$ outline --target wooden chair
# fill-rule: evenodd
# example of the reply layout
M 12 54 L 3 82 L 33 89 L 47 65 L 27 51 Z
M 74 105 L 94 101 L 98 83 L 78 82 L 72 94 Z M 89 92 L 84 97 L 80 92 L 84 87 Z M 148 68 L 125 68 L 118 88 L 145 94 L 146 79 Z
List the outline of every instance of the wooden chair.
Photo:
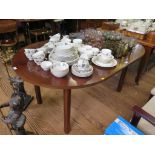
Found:
M 35 20 L 30 22 L 29 21 L 28 32 L 30 34 L 28 34 L 30 42 L 32 42 L 33 38 L 35 38 L 35 42 L 37 42 L 40 40 L 38 39 L 46 40 L 47 36 L 50 36 L 51 35 L 53 31 L 52 30 L 51 23 L 50 19 L 49 21 L 44 20 L 46 21 L 42 20 Z
M 151 135 L 155 135 L 155 98 L 154 94 L 155 88 L 151 90 L 151 96 L 152 96 L 146 104 L 141 108 L 137 106 L 134 106 L 133 109 L 133 116 L 131 120 L 131 124 L 133 125 L 142 131 L 146 134 Z
M 52 30 L 49 30 L 44 28 L 42 29 L 30 30 L 30 35 L 35 36 L 35 41 L 38 42 L 38 38 L 39 36 L 43 36 L 43 40 L 46 40 L 46 35 L 48 35 L 48 36 L 52 34 Z
M 13 54 L 11 51 L 9 54 L 9 50 L 13 50 L 13 52 L 16 52 L 17 50 L 18 37 L 17 26 L 17 22 L 14 20 L 0 20 L 0 33 L 1 37 L 0 46 L 3 52 L 3 54 L 5 53 L 7 61 L 9 58 L 10 60 Z
M 62 25 L 64 21 L 64 19 L 56 19 L 52 21 L 55 23 L 55 32 L 58 33 L 62 34 L 63 32 Z

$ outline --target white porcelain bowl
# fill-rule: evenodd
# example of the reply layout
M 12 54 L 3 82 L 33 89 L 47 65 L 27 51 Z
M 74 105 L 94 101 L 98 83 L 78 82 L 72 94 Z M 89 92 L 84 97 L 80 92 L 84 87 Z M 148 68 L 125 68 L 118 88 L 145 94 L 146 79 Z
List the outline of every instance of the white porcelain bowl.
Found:
M 48 61 L 43 61 L 40 65 L 41 67 L 44 71 L 48 71 L 52 66 L 52 62 Z
M 59 77 L 63 77 L 67 75 L 69 71 L 69 65 L 67 63 L 63 62 L 58 62 L 54 64 L 53 64 L 51 68 L 50 69 L 52 74 L 55 76 L 61 78 Z

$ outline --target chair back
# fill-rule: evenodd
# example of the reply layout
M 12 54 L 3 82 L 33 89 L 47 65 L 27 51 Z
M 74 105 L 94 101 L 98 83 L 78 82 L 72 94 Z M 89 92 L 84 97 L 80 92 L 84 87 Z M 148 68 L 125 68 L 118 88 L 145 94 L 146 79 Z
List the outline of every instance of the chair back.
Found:
M 14 20 L 0 20 L 0 34 L 8 33 L 12 32 L 16 32 L 17 30 L 17 22 Z

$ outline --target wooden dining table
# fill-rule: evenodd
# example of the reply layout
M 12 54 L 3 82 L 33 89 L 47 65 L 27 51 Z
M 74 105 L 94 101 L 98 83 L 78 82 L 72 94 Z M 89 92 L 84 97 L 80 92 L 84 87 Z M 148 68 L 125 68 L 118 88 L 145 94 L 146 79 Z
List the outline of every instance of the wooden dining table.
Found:
M 12 62 L 12 66 L 16 73 L 18 75 L 24 80 L 34 85 L 36 95 L 37 103 L 40 104 L 42 103 L 42 99 L 41 95 L 40 86 L 55 89 L 62 89 L 64 94 L 64 131 L 65 133 L 69 133 L 71 129 L 70 123 L 71 101 L 71 90 L 74 89 L 80 89 L 98 84 L 112 77 L 119 72 L 121 72 L 120 79 L 118 83 L 117 90 L 117 91 L 121 91 L 122 89 L 126 73 L 129 66 L 133 63 L 143 58 L 145 51 L 142 45 L 137 44 L 135 48 L 132 53 L 125 58 L 119 59 L 117 59 L 117 65 L 114 67 L 109 68 L 105 68 L 97 66 L 90 62 L 90 63 L 93 67 L 93 74 L 89 77 L 83 78 L 77 77 L 72 74 L 70 68 L 70 71 L 66 76 L 62 78 L 58 78 L 54 76 L 49 72 L 51 71 L 43 71 L 41 67 L 37 65 L 34 61 L 31 61 L 27 59 L 24 53 L 24 49 L 27 48 L 38 48 L 44 45 L 47 42 L 43 41 L 45 42 L 39 42 L 31 44 L 19 50 L 14 57 Z M 136 78 L 136 82 L 138 83 L 141 73 L 141 69 L 142 63 L 141 65 L 141 60 L 139 65 Z

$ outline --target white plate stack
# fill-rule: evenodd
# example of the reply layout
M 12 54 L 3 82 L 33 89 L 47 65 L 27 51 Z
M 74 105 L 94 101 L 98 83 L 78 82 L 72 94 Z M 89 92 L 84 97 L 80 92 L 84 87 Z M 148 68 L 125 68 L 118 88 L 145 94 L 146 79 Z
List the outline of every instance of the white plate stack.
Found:
M 49 60 L 53 62 L 59 61 L 60 62 L 65 62 L 69 65 L 72 65 L 78 61 L 79 57 L 77 52 L 74 48 L 73 45 L 69 44 L 66 45 L 58 46 L 57 46 L 53 52 L 49 55 Z

